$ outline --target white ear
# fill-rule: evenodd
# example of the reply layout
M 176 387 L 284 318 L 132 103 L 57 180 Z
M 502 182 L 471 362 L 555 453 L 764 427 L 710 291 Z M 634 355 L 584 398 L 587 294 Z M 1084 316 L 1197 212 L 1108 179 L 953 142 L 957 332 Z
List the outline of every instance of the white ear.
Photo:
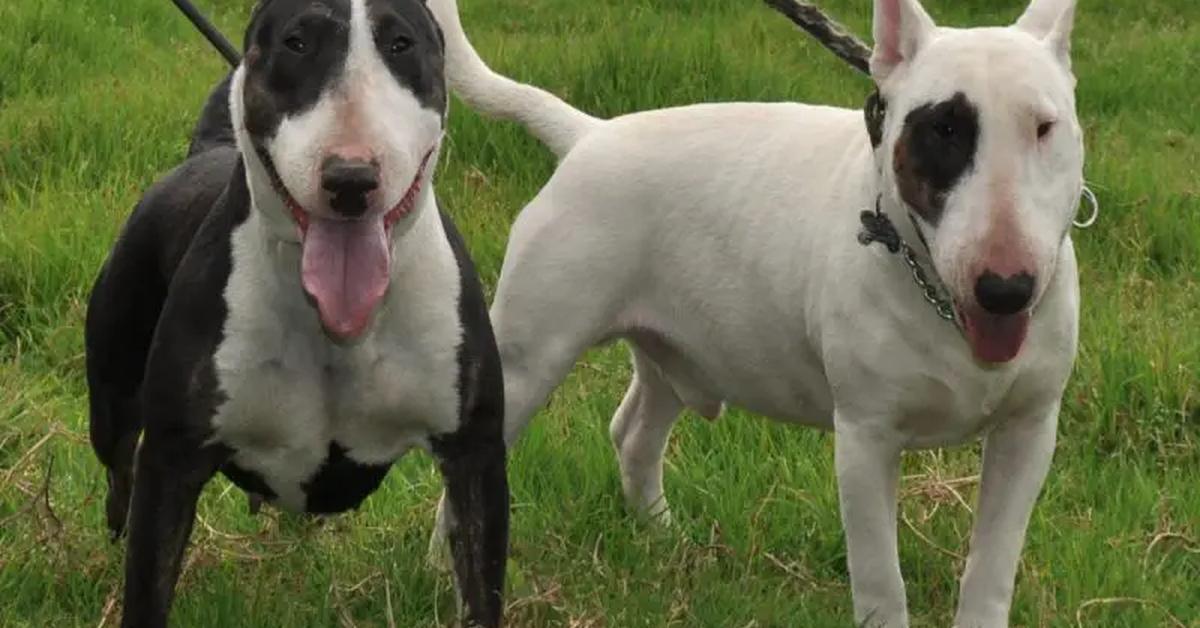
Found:
M 1070 67 L 1070 40 L 1073 27 L 1076 0 L 1032 0 L 1030 5 L 1016 23 L 1016 27 L 1025 31 L 1037 38 L 1043 40 L 1066 67 Z
M 936 29 L 936 25 L 917 0 L 874 0 L 874 23 L 873 32 L 875 45 L 870 64 L 872 76 L 877 84 L 881 84 L 899 67 L 913 59 L 921 48 L 929 41 Z

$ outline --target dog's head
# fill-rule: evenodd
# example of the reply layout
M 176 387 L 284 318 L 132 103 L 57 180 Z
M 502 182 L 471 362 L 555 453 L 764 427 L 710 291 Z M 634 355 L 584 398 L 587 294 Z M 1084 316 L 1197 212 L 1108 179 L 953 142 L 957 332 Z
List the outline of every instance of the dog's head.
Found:
M 363 334 L 387 289 L 394 236 L 408 227 L 427 192 L 443 128 L 446 106 L 442 35 L 422 0 L 262 0 L 255 10 L 246 34 L 244 61 L 235 74 L 230 100 L 234 126 L 247 168 L 254 204 L 268 228 L 280 241 L 300 243 L 302 286 L 317 308 L 325 331 L 337 339 L 350 339 Z
M 916 0 L 875 0 L 874 47 L 870 70 L 888 109 L 881 142 L 876 151 L 882 177 L 883 193 L 905 208 L 930 251 L 933 265 L 951 294 L 973 352 L 979 360 L 991 363 L 1008 362 L 1020 352 L 1032 312 L 1051 280 L 1082 189 L 1083 137 L 1075 112 L 1074 84 L 1068 48 L 1076 0 L 1034 0 L 1014 26 L 1003 28 L 950 29 L 938 27 Z

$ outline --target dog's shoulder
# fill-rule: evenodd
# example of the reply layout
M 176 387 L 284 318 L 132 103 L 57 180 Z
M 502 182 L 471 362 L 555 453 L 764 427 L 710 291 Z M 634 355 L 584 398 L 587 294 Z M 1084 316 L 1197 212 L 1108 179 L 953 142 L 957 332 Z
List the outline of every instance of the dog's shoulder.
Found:
M 446 211 L 439 206 L 439 213 L 442 229 L 453 253 L 458 267 L 459 281 L 461 288 L 459 304 L 459 313 L 465 326 L 470 326 L 474 323 L 483 323 L 485 327 L 491 328 L 487 316 L 487 310 L 483 295 L 483 291 L 475 265 L 463 237 Z
M 472 441 L 494 435 L 493 431 L 502 429 L 504 402 L 501 364 L 479 276 L 464 239 L 454 223 L 439 201 L 439 211 L 442 228 L 457 261 L 460 287 L 458 313 L 462 329 L 462 338 L 458 351 L 460 411 L 462 422 L 459 430 L 453 435 L 435 440 L 435 449 L 453 446 L 464 441 Z
M 236 150 L 222 147 L 190 158 L 153 184 L 145 193 L 128 220 L 116 245 L 117 249 L 132 247 L 138 249 L 142 255 L 152 255 L 154 265 L 159 268 L 164 280 L 168 282 L 191 244 L 201 225 L 224 193 L 239 160 Z
M 166 299 L 158 323 L 147 364 L 147 375 L 143 399 L 149 413 L 153 415 L 153 408 L 168 407 L 202 413 L 195 418 L 179 417 L 195 425 L 206 425 L 208 417 L 220 400 L 213 364 L 213 355 L 220 344 L 228 312 L 224 294 L 232 269 L 232 234 L 250 215 L 250 200 L 243 164 L 237 159 L 232 173 L 227 175 L 227 183 L 202 217 L 171 278 Z M 185 395 L 191 403 L 182 403 Z M 193 403 L 206 399 L 210 403 Z
M 213 90 L 206 101 L 191 137 L 188 156 L 192 157 L 214 148 L 235 146 L 236 142 L 229 105 L 233 74 L 229 73 Z
M 148 188 L 124 224 L 100 273 L 90 298 L 89 315 L 125 318 L 132 312 L 148 320 L 143 322 L 152 326 L 181 259 L 190 246 L 200 226 L 217 202 L 227 184 L 238 158 L 235 150 L 217 150 L 189 159 L 161 178 Z

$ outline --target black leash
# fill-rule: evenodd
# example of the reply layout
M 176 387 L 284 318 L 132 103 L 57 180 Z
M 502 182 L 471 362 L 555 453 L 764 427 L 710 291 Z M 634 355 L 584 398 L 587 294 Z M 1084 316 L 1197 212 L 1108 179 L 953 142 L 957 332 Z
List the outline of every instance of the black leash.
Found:
M 189 0 L 172 0 L 179 9 L 217 50 L 231 66 L 235 67 L 242 61 L 239 53 L 217 28 L 202 15 Z
M 872 49 L 852 34 L 847 29 L 808 0 L 763 0 L 770 6 L 781 13 L 802 29 L 807 32 L 839 58 L 864 75 L 870 75 L 869 61 Z

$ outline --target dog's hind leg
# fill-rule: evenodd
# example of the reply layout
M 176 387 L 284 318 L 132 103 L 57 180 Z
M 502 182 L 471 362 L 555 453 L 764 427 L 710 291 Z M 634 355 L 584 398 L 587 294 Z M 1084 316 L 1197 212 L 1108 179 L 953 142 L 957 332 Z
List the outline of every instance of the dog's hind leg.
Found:
M 544 196 L 539 196 L 520 215 L 512 231 L 493 305 L 490 313 L 503 368 L 505 403 L 505 440 L 511 446 L 554 389 L 563 381 L 580 355 L 594 345 L 614 336 L 614 325 L 623 300 L 622 272 L 611 265 L 602 273 L 597 272 L 595 261 L 577 252 L 586 250 L 595 230 L 546 219 L 559 212 Z
M 631 346 L 634 374 L 630 385 L 610 424 L 610 436 L 618 458 L 624 495 L 630 508 L 661 523 L 670 523 L 670 513 L 663 489 L 663 456 L 670 433 L 683 405 L 656 363 L 638 347 Z
M 114 540 L 124 533 L 132 488 L 134 458 L 141 426 L 136 397 L 131 398 L 117 391 L 109 393 L 99 391 L 97 386 L 92 386 L 90 430 L 93 447 L 106 469 L 108 492 L 106 499 L 106 523 Z
M 150 270 L 148 260 L 136 259 L 129 249 L 118 249 L 106 264 L 95 284 L 89 302 L 85 332 L 87 383 L 89 387 L 90 435 L 94 450 L 107 472 L 108 492 L 106 503 L 106 523 L 115 539 L 124 532 L 132 488 L 134 456 L 142 426 L 139 398 L 149 347 L 165 294 L 165 289 Z
M 501 340 L 500 347 L 504 371 L 506 402 L 505 427 L 505 441 L 510 446 L 515 442 L 534 415 L 554 390 L 566 377 L 576 360 L 591 344 L 583 343 L 569 345 L 510 343 L 506 344 Z M 497 326 L 498 335 L 501 328 Z

